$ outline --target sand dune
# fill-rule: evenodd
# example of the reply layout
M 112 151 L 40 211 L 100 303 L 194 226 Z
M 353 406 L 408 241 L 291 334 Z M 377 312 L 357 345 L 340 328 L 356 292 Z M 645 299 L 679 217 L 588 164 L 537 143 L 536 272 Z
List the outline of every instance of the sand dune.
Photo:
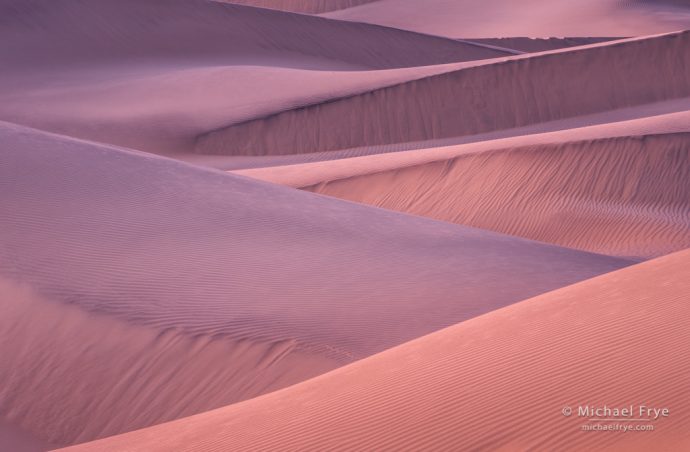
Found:
M 628 265 L 629 261 L 580 252 L 337 200 L 224 173 L 198 168 L 168 159 L 75 140 L 6 124 L 1 127 L 3 151 L 0 155 L 0 211 L 13 213 L 2 218 L 0 226 L 0 274 L 10 286 L 29 287 L 33 294 L 17 298 L 11 289 L 1 294 L 7 314 L 0 323 L 0 338 L 12 351 L 2 353 L 14 364 L 3 367 L 2 417 L 50 443 L 67 444 L 131 430 L 241 400 L 311 376 L 452 324 L 534 295 Z
M 690 57 L 690 31 L 647 38 L 625 40 L 530 55 L 520 55 L 469 67 L 325 103 L 318 104 L 239 124 L 204 135 L 197 140 L 196 152 L 203 153 L 242 155 L 260 155 L 302 153 L 477 134 L 523 126 L 690 96 L 690 73 L 684 64 Z
M 685 450 L 690 444 L 687 378 L 690 362 L 684 351 L 690 345 L 687 324 L 690 314 L 690 251 L 683 251 L 543 295 L 456 325 L 290 388 L 226 408 L 70 449 L 91 451 L 122 450 L 136 451 L 175 450 L 187 451 L 254 450 L 444 450 Z M 580 430 L 587 420 L 574 415 L 566 418 L 560 411 L 565 406 L 588 405 L 618 407 L 633 404 L 669 408 L 669 416 L 652 422 L 654 432 L 589 432 Z
M 62 0 L 51 2 L 36 0 L 2 0 L 2 41 L 0 57 L 8 73 L 24 71 L 26 67 L 52 69 L 54 65 L 82 64 L 95 65 L 125 64 L 175 65 L 181 59 L 194 64 L 206 63 L 215 65 L 262 62 L 266 64 L 279 62 L 286 67 L 347 68 L 381 69 L 453 62 L 498 56 L 502 53 L 452 40 L 378 26 L 331 20 L 312 16 L 203 0 L 169 0 L 162 2 L 151 0 Z
M 690 133 L 682 134 L 628 137 L 535 146 L 467 155 L 453 159 L 330 182 L 308 187 L 311 191 L 380 207 L 500 232 L 568 247 L 617 256 L 654 257 L 690 247 Z
M 690 115 L 690 97 L 686 97 L 558 120 L 544 122 L 521 127 L 505 129 L 485 133 L 438 139 L 356 147 L 342 150 L 283 155 L 253 156 L 239 156 L 192 154 L 176 155 L 178 159 L 203 166 L 224 170 L 232 170 L 238 173 L 297 187 L 354 175 L 355 164 L 336 164 L 340 171 L 334 172 L 335 167 L 325 163 L 319 170 L 325 172 L 321 175 L 314 170 L 303 171 L 304 168 L 312 168 L 303 164 L 415 150 L 424 152 L 409 153 L 390 159 L 390 164 L 385 163 L 382 157 L 366 162 L 372 166 L 366 169 L 363 164 L 357 164 L 357 174 L 370 173 L 399 166 L 403 159 L 408 166 L 413 161 L 417 163 L 448 158 L 456 155 L 454 146 L 472 144 L 463 148 L 474 151 L 537 144 L 621 136 L 672 133 L 689 131 L 688 122 Z M 266 168 L 260 171 L 249 171 L 249 169 Z
M 82 70 L 41 79 L 16 88 L 9 87 L 0 93 L 0 117 L 9 121 L 75 137 L 183 158 L 194 149 L 196 137 L 225 126 L 338 97 L 362 93 L 374 88 L 398 83 L 444 71 L 446 65 L 373 71 L 325 71 L 279 67 L 242 65 L 234 66 L 175 68 L 163 67 L 143 73 L 119 69 L 106 75 L 99 71 Z
M 234 171 L 239 174 L 314 191 L 318 193 L 385 208 L 481 228 L 588 251 L 621 256 L 653 257 L 690 247 L 690 186 L 686 183 L 690 176 L 690 112 L 679 112 L 608 124 L 452 146 L 328 161 Z
M 560 38 L 555 37 L 543 38 L 513 37 L 504 37 L 502 38 L 482 38 L 472 39 L 471 42 L 496 46 L 515 50 L 523 52 L 539 52 L 586 45 L 615 40 L 622 38 L 604 37 L 582 37 Z
M 2 0 L 2 25 L 0 29 L 0 119 L 71 136 L 164 154 L 191 151 L 197 136 L 228 125 L 327 100 L 355 94 L 448 70 L 443 67 L 424 66 L 501 56 L 509 53 L 456 41 L 375 26 L 336 21 L 296 14 L 197 0 L 173 0 L 162 3 L 151 0 L 61 0 L 53 2 Z
M 321 13 L 343 9 L 368 3 L 377 0 L 219 0 L 228 3 L 242 4 L 259 7 L 306 13 Z
M 690 450 L 688 323 L 690 307 L 690 4 L 673 0 L 0 0 L 0 452 L 33 452 L 75 445 L 74 450 L 181 451 L 278 450 Z M 611 424 L 578 416 L 578 405 L 619 407 L 633 404 L 669 409 L 670 416 L 648 422 L 653 432 L 583 432 L 583 425 Z M 625 419 L 616 426 L 639 426 L 641 421 Z
M 511 0 L 489 0 L 478 3 L 473 0 L 379 0 L 367 4 L 326 14 L 327 17 L 379 24 L 433 34 L 461 38 L 489 38 L 513 36 L 547 37 L 564 36 L 635 36 L 667 32 L 690 28 L 690 6 L 686 0 L 659 1 L 641 0 L 624 1 L 616 0 L 582 0 L 575 2 L 567 0 L 525 0 L 518 2 Z

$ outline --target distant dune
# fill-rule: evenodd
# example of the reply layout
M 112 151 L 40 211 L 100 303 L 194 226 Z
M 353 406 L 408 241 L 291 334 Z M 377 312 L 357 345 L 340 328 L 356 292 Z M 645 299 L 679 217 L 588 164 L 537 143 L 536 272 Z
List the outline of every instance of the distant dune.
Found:
M 55 71 L 55 64 L 62 66 L 79 63 L 91 65 L 122 64 L 174 65 L 182 60 L 188 64 L 237 64 L 241 62 L 279 62 L 287 67 L 348 68 L 377 69 L 416 66 L 469 60 L 503 55 L 504 53 L 448 39 L 378 26 L 204 0 L 62 0 L 47 2 L 40 0 L 2 0 L 3 15 L 1 32 L 0 57 L 9 73 L 24 70 L 27 66 Z
M 302 153 L 442 138 L 483 133 L 690 96 L 690 73 L 685 66 L 685 61 L 690 60 L 690 31 L 653 37 L 625 40 L 536 54 L 515 56 L 483 63 L 358 95 L 318 104 L 235 125 L 202 136 L 197 140 L 196 152 L 203 153 L 242 155 L 264 155 Z M 662 78 L 657 75 L 661 72 L 668 75 Z
M 561 38 L 557 37 L 541 38 L 517 37 L 504 37 L 502 38 L 482 38 L 472 39 L 471 42 L 507 48 L 524 52 L 539 52 L 586 45 L 615 40 L 623 37 L 614 38 L 612 37 L 581 37 Z
M 519 36 L 542 37 L 584 36 L 636 36 L 675 31 L 690 28 L 690 4 L 685 0 L 580 0 L 575 2 L 570 0 L 486 0 L 479 2 L 475 0 L 379 0 L 367 4 L 326 14 L 330 17 L 361 22 L 375 23 L 432 34 L 461 38 L 489 38 Z
M 290 11 L 305 13 L 321 13 L 343 9 L 368 3 L 377 0 L 218 0 L 223 2 L 248 5 L 252 6 Z
M 684 251 L 555 291 L 456 325 L 287 389 L 215 411 L 69 449 L 74 451 L 257 450 L 447 450 L 684 450 L 690 447 L 687 380 L 690 360 L 684 352 L 690 345 L 687 324 L 690 314 L 690 251 Z M 654 432 L 582 432 L 582 425 L 595 423 L 577 416 L 578 405 L 621 407 L 632 405 L 639 417 L 639 405 L 669 408 L 669 416 L 651 422 Z M 576 410 L 572 417 L 561 414 L 564 406 Z
M 31 0 L 1 0 L 2 14 L 0 30 L 0 119 L 72 136 L 164 154 L 192 151 L 196 137 L 231 124 L 338 97 L 346 96 L 448 70 L 426 66 L 507 55 L 511 53 L 457 41 L 376 26 L 337 21 L 297 14 L 198 0 L 61 0 L 50 2 Z M 390 69 L 386 71 L 371 71 L 367 69 Z
M 13 350 L 2 353 L 9 365 L 0 370 L 5 397 L 0 398 L 4 418 L 52 444 L 66 444 L 111 435 L 225 405 L 295 382 L 507 304 L 628 265 L 629 261 L 574 251 L 488 232 L 382 210 L 187 165 L 177 161 L 61 137 L 6 124 L 0 128 L 3 145 L 0 162 L 0 211 L 13 213 L 0 219 L 0 276 L 6 280 L 1 296 L 7 313 L 0 324 L 0 341 Z M 219 365 L 222 355 L 230 361 Z

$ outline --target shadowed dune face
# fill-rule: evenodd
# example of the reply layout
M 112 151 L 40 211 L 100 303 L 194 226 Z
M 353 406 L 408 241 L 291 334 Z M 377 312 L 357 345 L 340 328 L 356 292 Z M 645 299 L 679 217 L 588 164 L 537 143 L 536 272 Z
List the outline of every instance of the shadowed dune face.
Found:
M 385 208 L 584 250 L 612 255 L 650 258 L 690 247 L 690 133 L 637 137 L 621 137 L 589 141 L 548 144 L 464 155 L 457 158 L 321 183 L 305 188 L 318 193 Z
M 13 122 L 86 139 L 182 158 L 193 150 L 196 137 L 226 125 L 291 109 L 309 103 L 325 101 L 335 96 L 357 94 L 373 88 L 409 80 L 443 70 L 435 67 L 408 68 L 379 71 L 320 71 L 277 67 L 240 65 L 232 66 L 185 68 L 161 68 L 141 73 L 129 70 L 116 70 L 106 75 L 101 71 L 87 70 L 34 81 L 0 93 L 0 116 Z
M 617 0 L 580 0 L 576 2 L 568 0 L 486 0 L 479 4 L 473 0 L 381 0 L 367 4 L 326 14 L 329 17 L 364 22 L 381 24 L 393 27 L 458 38 L 489 38 L 513 36 L 547 37 L 558 36 L 630 36 L 656 34 L 690 28 L 690 4 L 685 0 L 652 1 L 644 0 L 621 1 Z
M 684 97 L 690 96 L 690 72 L 685 65 L 690 59 L 690 31 L 643 39 L 637 39 L 531 56 L 512 57 L 504 61 L 478 65 L 342 99 L 290 111 L 236 125 L 201 136 L 197 141 L 196 152 L 235 155 L 257 155 L 303 153 L 477 134 Z M 658 78 L 660 72 L 669 76 Z
M 450 448 L 461 450 L 685 450 L 690 444 L 687 380 L 690 360 L 683 352 L 690 344 L 686 320 L 690 314 L 690 251 L 684 251 L 564 288 L 467 321 L 287 389 L 215 411 L 69 449 L 74 451 L 255 450 L 402 450 L 440 450 Z M 562 415 L 563 406 L 625 407 L 632 404 L 669 408 L 669 416 L 652 422 L 654 432 L 582 432 L 586 418 Z
M 259 7 L 306 13 L 321 13 L 343 9 L 352 7 L 372 2 L 377 0 L 219 0 L 223 2 L 248 5 Z
M 0 210 L 14 214 L 2 218 L 0 277 L 29 287 L 41 298 L 30 306 L 4 297 L 12 315 L 2 331 L 6 346 L 18 349 L 11 359 L 17 364 L 4 369 L 12 385 L 0 405 L 20 427 L 52 443 L 65 444 L 122 432 L 251 397 L 525 298 L 628 265 L 628 261 L 569 250 L 487 232 L 354 204 L 232 175 L 197 168 L 168 159 L 91 144 L 3 124 L 0 160 Z M 36 372 L 21 343 L 39 351 L 45 372 Z M 101 376 L 99 356 L 107 357 L 112 376 Z M 72 414 L 55 423 L 51 414 L 57 407 Z M 31 312 L 53 312 L 32 325 Z M 195 366 L 181 368 L 173 355 L 195 362 Z M 135 415 L 124 407 L 131 405 L 147 407 Z M 123 384 L 116 384 L 116 376 L 131 371 Z M 202 378 L 203 386 L 189 389 Z M 225 354 L 229 363 L 219 364 Z
M 509 55 L 507 52 L 446 39 L 382 27 L 331 20 L 310 16 L 200 0 L 171 0 L 163 2 L 152 0 L 60 0 L 53 2 L 30 0 L 1 0 L 0 5 L 0 119 L 71 136 L 163 154 L 192 152 L 196 137 L 231 124 L 330 99 L 355 94 L 448 70 L 442 64 Z

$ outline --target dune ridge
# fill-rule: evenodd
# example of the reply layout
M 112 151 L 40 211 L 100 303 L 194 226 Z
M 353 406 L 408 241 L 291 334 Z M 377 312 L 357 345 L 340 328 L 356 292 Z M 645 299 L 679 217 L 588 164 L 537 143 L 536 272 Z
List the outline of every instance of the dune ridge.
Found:
M 349 450 L 452 449 L 532 450 L 681 450 L 690 445 L 688 429 L 690 395 L 686 383 L 690 360 L 683 352 L 690 344 L 686 322 L 690 316 L 690 251 L 686 250 L 566 287 L 455 325 L 292 387 L 228 407 L 154 427 L 66 449 L 70 451 L 143 450 L 219 451 L 224 450 Z M 560 412 L 564 406 L 590 405 L 615 407 L 633 404 L 668 408 L 670 416 L 653 422 L 654 432 L 582 432 L 582 425 L 591 423 L 575 414 L 567 418 Z
M 0 57 L 9 73 L 39 68 L 54 71 L 56 67 L 72 64 L 105 65 L 115 62 L 130 64 L 178 64 L 182 58 L 189 64 L 206 63 L 216 65 L 258 61 L 280 63 L 289 67 L 343 68 L 378 69 L 427 65 L 501 56 L 506 53 L 449 39 L 375 25 L 355 23 L 268 9 L 204 0 L 167 0 L 163 2 L 152 0 L 62 0 L 51 2 L 36 0 L 1 0 L 2 18 Z
M 510 57 L 412 81 L 362 94 L 305 107 L 232 126 L 205 134 L 197 139 L 196 152 L 207 154 L 257 155 L 303 153 L 476 134 L 685 97 L 690 96 L 690 70 L 685 66 L 690 59 L 690 31 L 610 42 L 570 49 Z M 495 89 L 497 80 L 501 80 L 502 89 Z M 669 75 L 662 79 L 656 76 L 660 72 Z M 587 71 L 579 70 L 586 65 Z
M 438 329 L 546 291 L 630 265 L 632 261 L 571 250 L 342 201 L 226 173 L 199 168 L 170 159 L 59 136 L 9 124 L 0 124 L 3 151 L 0 156 L 0 211 L 13 213 L 0 219 L 0 276 L 11 284 L 29 288 L 38 301 L 23 301 L 1 294 L 9 312 L 0 323 L 3 346 L 13 350 L 4 354 L 16 365 L 3 367 L 6 392 L 0 391 L 0 413 L 31 434 L 58 445 L 94 439 L 243 400 L 345 364 Z M 41 372 L 27 356 L 30 351 L 41 364 Z M 56 409 L 71 415 L 55 420 Z M 131 406 L 143 407 L 132 414 Z
M 375 206 L 494 231 L 577 249 L 611 255 L 641 258 L 651 258 L 690 247 L 690 133 L 622 137 L 537 145 L 466 154 L 455 158 L 324 182 L 303 188 L 314 192 Z
M 523 52 L 540 52 L 572 47 L 587 45 L 615 40 L 624 39 L 624 37 L 569 37 L 559 38 L 555 37 L 543 38 L 519 37 L 500 37 L 498 38 L 481 38 L 471 39 L 471 42 L 492 45 L 504 48 L 508 48 Z
M 575 2 L 568 0 L 525 0 L 521 2 L 510 0 L 486 0 L 479 4 L 472 0 L 380 0 L 346 9 L 325 13 L 326 17 L 378 24 L 456 38 L 490 38 L 516 36 L 547 37 L 578 36 L 640 36 L 675 31 L 690 28 L 690 6 L 686 0 L 659 1 L 645 0 L 582 0 Z
M 69 136 L 168 155 L 192 152 L 197 136 L 231 124 L 343 96 L 347 96 L 449 70 L 445 64 L 455 65 L 478 58 L 491 58 L 511 53 L 474 44 L 371 25 L 350 23 L 299 14 L 203 0 L 121 0 L 59 0 L 52 2 L 32 0 L 1 0 L 0 5 L 0 119 Z
M 248 5 L 252 6 L 297 12 L 315 14 L 329 12 L 349 8 L 378 0 L 218 0 L 223 2 Z

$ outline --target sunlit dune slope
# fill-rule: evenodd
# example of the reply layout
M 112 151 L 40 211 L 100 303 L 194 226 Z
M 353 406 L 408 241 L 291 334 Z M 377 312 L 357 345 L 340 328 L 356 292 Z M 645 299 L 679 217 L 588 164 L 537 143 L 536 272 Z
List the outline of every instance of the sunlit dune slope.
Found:
M 0 211 L 12 213 L 0 219 L 0 277 L 4 278 L 2 300 L 5 314 L 0 321 L 4 360 L 0 409 L 1 418 L 53 444 L 68 444 L 123 432 L 235 402 L 320 373 L 466 319 L 540 293 L 629 265 L 629 261 L 575 251 L 484 231 L 351 203 L 237 176 L 191 166 L 173 160 L 67 138 L 7 124 L 0 125 Z
M 72 451 L 134 451 L 309 450 L 641 450 L 686 450 L 690 444 L 690 393 L 687 388 L 690 359 L 684 351 L 690 346 L 687 324 L 690 317 L 690 251 L 683 251 L 548 293 L 456 325 L 292 387 L 245 402 L 178 421 L 76 447 Z M 654 431 L 582 431 L 587 419 L 577 416 L 579 406 L 634 407 L 636 418 L 650 418 L 639 413 L 639 405 L 668 409 L 668 416 L 651 421 Z M 562 415 L 564 406 L 575 410 L 571 416 Z M 634 426 L 641 422 L 618 422 Z
M 305 188 L 315 192 L 362 203 L 589 251 L 620 256 L 653 257 L 690 247 L 690 133 L 607 138 L 592 140 L 544 144 L 462 154 L 454 158 L 398 168 L 323 182 Z M 342 159 L 340 166 L 345 169 L 350 162 Z M 388 160 L 394 160 L 399 155 L 390 155 Z
M 690 96 L 690 70 L 686 67 L 690 57 L 690 31 L 644 38 L 625 40 L 530 55 L 521 55 L 482 64 L 478 63 L 462 69 L 371 91 L 366 93 L 297 109 L 231 126 L 202 136 L 197 141 L 196 151 L 200 153 L 263 155 L 314 152 L 410 141 L 428 140 L 489 132 L 685 97 Z

